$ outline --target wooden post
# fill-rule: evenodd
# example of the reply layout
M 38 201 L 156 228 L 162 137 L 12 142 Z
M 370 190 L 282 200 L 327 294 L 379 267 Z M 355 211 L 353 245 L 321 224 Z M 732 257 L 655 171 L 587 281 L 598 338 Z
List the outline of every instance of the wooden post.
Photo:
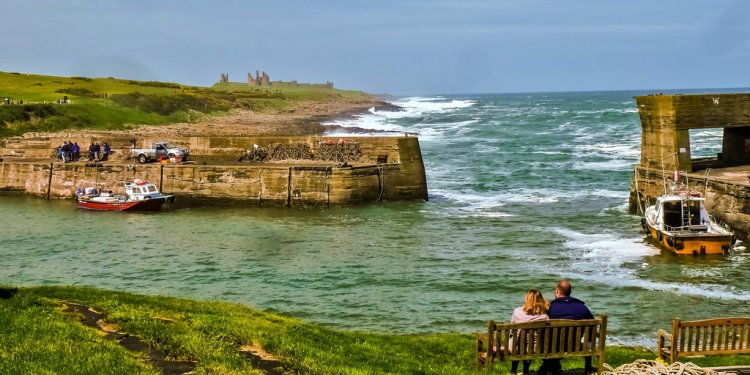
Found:
M 291 207 L 291 203 L 292 185 L 291 187 L 292 179 L 292 167 L 289 167 L 288 170 L 288 188 L 287 203 L 287 207 Z
M 495 325 L 493 320 L 488 321 L 488 335 L 487 346 L 486 366 L 485 368 L 492 372 L 495 353 L 494 354 L 493 348 L 495 344 L 495 340 L 494 336 L 495 330 Z M 498 351 L 501 348 L 497 348 Z
M 327 189 L 326 193 L 327 197 L 326 202 L 326 207 L 330 207 L 330 191 L 332 176 L 332 166 L 331 168 L 330 166 L 326 168 L 326 179 Z
M 669 364 L 673 363 L 676 359 L 677 355 L 677 340 L 681 341 L 678 336 L 680 332 L 680 319 L 676 317 L 673 321 L 672 338 L 671 342 L 670 355 L 670 359 Z
M 603 314 L 601 317 L 600 335 L 599 342 L 599 354 L 597 371 L 600 375 L 604 370 L 604 364 L 606 360 L 605 356 L 606 346 L 607 321 L 607 314 Z
M 383 177 L 384 172 L 381 170 L 382 166 L 377 164 L 376 169 L 378 173 L 378 179 L 379 195 L 377 201 L 382 201 L 383 195 L 384 190 Z
M 48 187 L 47 196 L 47 200 L 50 200 L 51 192 L 52 174 L 53 176 L 54 163 L 52 162 L 50 162 L 50 171 L 48 181 Z
M 163 181 L 163 176 L 164 164 L 161 164 L 160 171 L 159 193 L 163 193 L 162 185 Z

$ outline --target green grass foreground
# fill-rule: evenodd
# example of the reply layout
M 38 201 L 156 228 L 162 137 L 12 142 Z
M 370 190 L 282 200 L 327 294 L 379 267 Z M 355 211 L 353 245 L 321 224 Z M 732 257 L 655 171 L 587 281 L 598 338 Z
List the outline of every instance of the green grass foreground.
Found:
M 300 374 L 475 374 L 474 359 L 475 342 L 472 334 L 396 335 L 341 331 L 237 304 L 218 302 L 202 302 L 168 297 L 148 296 L 78 287 L 34 287 L 20 289 L 17 295 L 9 299 L 0 299 L 0 373 L 7 374 L 155 374 L 159 371 L 146 362 L 143 354 L 126 350 L 113 341 L 104 338 L 101 331 L 86 327 L 73 315 L 62 311 L 63 302 L 72 302 L 90 306 L 103 315 L 106 322 L 121 331 L 138 337 L 153 347 L 163 351 L 171 359 L 196 362 L 195 374 L 261 374 L 240 353 L 240 346 L 248 345 L 260 348 L 275 356 L 288 372 Z M 654 354 L 644 349 L 620 347 L 609 347 L 606 359 L 613 367 L 639 359 L 654 359 Z M 693 362 L 702 366 L 729 365 L 746 362 L 747 357 L 720 357 L 696 358 Z M 562 361 L 566 369 L 584 367 L 581 360 Z M 508 364 L 499 364 L 497 373 L 508 373 Z
M 19 135 L 34 131 L 57 131 L 67 129 L 126 130 L 131 124 L 161 124 L 196 121 L 204 114 L 215 114 L 238 108 L 265 113 L 282 113 L 294 110 L 300 103 L 332 101 L 359 102 L 369 100 L 369 95 L 359 91 L 338 90 L 306 85 L 250 87 L 239 83 L 218 83 L 211 87 L 199 87 L 167 82 L 125 80 L 113 78 L 64 77 L 0 72 L 0 137 Z M 2 105 L 2 100 L 7 97 L 14 105 Z M 67 105 L 59 103 L 65 96 L 69 101 Z

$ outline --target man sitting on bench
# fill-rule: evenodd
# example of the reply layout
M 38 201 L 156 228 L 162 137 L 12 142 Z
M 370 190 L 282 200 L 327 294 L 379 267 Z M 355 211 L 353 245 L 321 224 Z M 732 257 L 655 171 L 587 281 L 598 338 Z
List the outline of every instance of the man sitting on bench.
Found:
M 558 282 L 555 291 L 555 300 L 551 301 L 548 315 L 550 319 L 566 319 L 573 320 L 594 319 L 593 315 L 584 302 L 570 296 L 572 291 L 572 287 L 569 281 L 564 279 Z M 562 367 L 559 359 L 546 359 L 539 370 L 538 374 L 545 374 L 548 372 L 552 374 L 562 374 Z M 596 369 L 592 367 L 592 357 L 584 357 L 585 367 L 585 373 L 596 373 Z

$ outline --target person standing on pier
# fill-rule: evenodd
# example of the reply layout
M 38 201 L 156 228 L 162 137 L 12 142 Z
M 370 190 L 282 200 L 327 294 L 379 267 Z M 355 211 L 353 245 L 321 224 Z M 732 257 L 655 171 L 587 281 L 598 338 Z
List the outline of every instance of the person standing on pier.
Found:
M 100 161 L 106 161 L 108 160 L 108 156 L 110 152 L 110 147 L 107 143 L 105 141 L 102 147 L 102 153 L 100 159 Z
M 64 163 L 68 162 L 70 158 L 70 151 L 71 151 L 69 143 L 65 140 L 61 148 L 61 155 Z
M 72 161 L 79 161 L 80 157 L 80 146 L 76 144 L 78 143 L 76 142 L 74 142 L 72 146 L 72 153 L 71 157 Z
M 95 157 L 95 146 L 93 142 L 91 142 L 89 148 L 89 154 L 88 161 L 93 161 Z

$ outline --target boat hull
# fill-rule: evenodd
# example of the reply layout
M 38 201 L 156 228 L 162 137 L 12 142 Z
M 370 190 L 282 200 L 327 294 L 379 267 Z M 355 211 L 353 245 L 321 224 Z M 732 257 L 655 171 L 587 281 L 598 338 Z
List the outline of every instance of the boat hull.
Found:
M 727 254 L 731 251 L 733 239 L 732 234 L 698 233 L 663 232 L 650 225 L 647 225 L 648 236 L 655 240 L 664 248 L 677 255 L 692 255 Z
M 165 202 L 173 202 L 173 196 L 165 196 L 161 198 L 133 201 L 100 202 L 80 199 L 75 203 L 77 203 L 78 208 L 103 211 L 160 211 Z

